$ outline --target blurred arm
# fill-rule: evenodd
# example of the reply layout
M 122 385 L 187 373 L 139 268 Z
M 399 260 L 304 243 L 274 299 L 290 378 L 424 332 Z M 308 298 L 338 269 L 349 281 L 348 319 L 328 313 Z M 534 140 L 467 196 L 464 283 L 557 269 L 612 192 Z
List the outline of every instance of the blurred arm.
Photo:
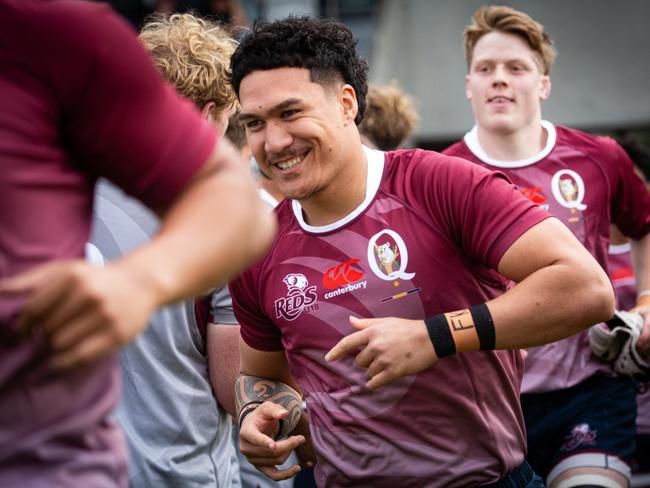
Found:
M 175 202 L 164 212 L 160 232 L 148 243 L 104 267 L 93 266 L 80 259 L 48 263 L 0 282 L 0 294 L 16 294 L 26 296 L 26 301 L 17 324 L 24 330 L 40 326 L 48 337 L 52 349 L 54 366 L 64 368 L 96 359 L 107 354 L 135 337 L 146 325 L 149 315 L 158 307 L 195 295 L 238 272 L 263 252 L 273 237 L 274 220 L 258 197 L 253 181 L 230 144 L 223 140 L 217 146 L 209 159 L 187 185 Z

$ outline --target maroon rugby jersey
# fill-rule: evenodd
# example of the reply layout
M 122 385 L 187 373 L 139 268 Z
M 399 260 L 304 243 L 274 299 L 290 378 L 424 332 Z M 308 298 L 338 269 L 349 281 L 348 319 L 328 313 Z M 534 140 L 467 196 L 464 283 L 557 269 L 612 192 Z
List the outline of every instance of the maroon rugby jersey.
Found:
M 537 156 L 521 161 L 500 161 L 489 157 L 479 145 L 476 127 L 460 141 L 445 150 L 445 154 L 461 157 L 490 169 L 504 171 L 524 195 L 562 221 L 606 270 L 610 222 L 615 223 L 624 234 L 634 239 L 642 238 L 650 229 L 650 197 L 643 183 L 633 169 L 632 163 L 624 151 L 610 138 L 598 137 L 543 121 L 542 125 L 547 132 L 547 144 Z M 589 346 L 587 331 L 558 342 L 529 350 L 522 389 L 526 393 L 550 391 L 567 388 L 579 383 L 597 372 L 611 373 L 610 365 L 594 357 Z
M 354 332 L 347 317 L 399 317 L 417 319 L 478 304 L 502 294 L 508 282 L 493 272 L 504 252 L 524 232 L 549 215 L 523 197 L 504 177 L 469 163 L 430 152 L 414 150 L 385 153 L 365 148 L 368 165 L 367 197 L 357 209 L 338 222 L 318 228 L 305 224 L 299 202 L 283 202 L 277 209 L 280 232 L 267 256 L 230 285 L 235 314 L 242 327 L 242 336 L 248 345 L 261 351 L 285 350 L 292 372 L 305 393 L 309 407 L 312 436 L 318 455 L 316 479 L 319 486 L 428 487 L 465 487 L 495 481 L 520 464 L 525 456 L 525 436 L 519 402 L 522 359 L 519 351 L 466 352 L 442 359 L 427 371 L 403 378 L 374 392 L 366 389 L 366 371 L 357 367 L 351 355 L 329 364 L 323 355 L 344 336 Z

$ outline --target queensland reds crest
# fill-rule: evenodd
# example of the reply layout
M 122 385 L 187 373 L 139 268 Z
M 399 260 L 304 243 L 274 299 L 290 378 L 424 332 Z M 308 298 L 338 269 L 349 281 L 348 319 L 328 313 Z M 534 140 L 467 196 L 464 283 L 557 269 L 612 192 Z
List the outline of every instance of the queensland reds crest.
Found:
M 586 209 L 587 205 L 583 203 L 585 196 L 585 186 L 582 177 L 575 171 L 568 169 L 557 171 L 552 177 L 551 186 L 554 197 L 563 207 L 570 209 L 576 209 L 581 211 Z
M 406 245 L 400 235 L 390 229 L 385 229 L 371 237 L 368 246 L 367 254 L 370 267 L 374 274 L 381 279 L 387 281 L 391 281 L 396 279 L 409 280 L 415 276 L 415 273 L 410 273 L 406 271 L 408 260 L 408 251 Z
M 317 299 L 316 286 L 308 286 L 308 280 L 303 274 L 297 273 L 292 273 L 285 276 L 283 280 L 288 289 L 287 296 L 279 299 L 274 302 L 275 306 L 276 318 L 283 318 L 290 321 L 294 320 L 304 311 L 308 311 L 310 307 Z

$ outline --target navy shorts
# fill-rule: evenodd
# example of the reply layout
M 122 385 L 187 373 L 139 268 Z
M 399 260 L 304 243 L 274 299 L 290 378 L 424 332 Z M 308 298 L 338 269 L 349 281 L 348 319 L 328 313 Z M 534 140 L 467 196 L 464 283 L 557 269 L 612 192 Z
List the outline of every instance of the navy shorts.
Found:
M 516 468 L 502 479 L 496 482 L 485 485 L 482 485 L 478 488 L 544 488 L 543 480 L 535 473 L 529 463 L 525 459 L 521 465 Z
M 636 436 L 636 451 L 632 468 L 634 473 L 650 473 L 650 435 L 646 434 L 641 434 Z
M 636 386 L 630 378 L 622 377 L 611 378 L 599 375 L 595 375 L 580 384 L 564 390 L 538 394 L 522 394 L 521 398 L 528 439 L 528 460 L 536 472 L 546 478 L 555 466 L 575 467 L 570 464 L 575 461 L 584 466 L 598 466 L 616 470 L 629 477 L 629 467 L 635 450 L 636 416 Z

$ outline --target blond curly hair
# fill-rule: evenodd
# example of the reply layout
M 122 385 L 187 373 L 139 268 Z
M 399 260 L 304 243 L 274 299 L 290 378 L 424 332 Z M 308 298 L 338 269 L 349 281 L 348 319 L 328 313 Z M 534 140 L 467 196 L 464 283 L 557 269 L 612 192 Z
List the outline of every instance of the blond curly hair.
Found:
M 200 109 L 210 102 L 215 102 L 211 113 L 216 116 L 225 110 L 237 107 L 237 100 L 229 81 L 230 72 L 229 68 L 230 58 L 236 47 L 237 43 L 224 27 L 191 14 L 185 13 L 168 16 L 158 15 L 151 17 L 143 27 L 139 36 L 146 48 L 151 54 L 163 77 L 174 84 L 181 94 L 195 102 Z
M 412 100 L 400 87 L 394 80 L 390 85 L 370 85 L 366 99 L 367 105 L 365 114 L 359 128 L 364 143 L 371 145 L 380 150 L 393 150 L 399 148 L 415 130 L 419 122 L 419 115 Z

